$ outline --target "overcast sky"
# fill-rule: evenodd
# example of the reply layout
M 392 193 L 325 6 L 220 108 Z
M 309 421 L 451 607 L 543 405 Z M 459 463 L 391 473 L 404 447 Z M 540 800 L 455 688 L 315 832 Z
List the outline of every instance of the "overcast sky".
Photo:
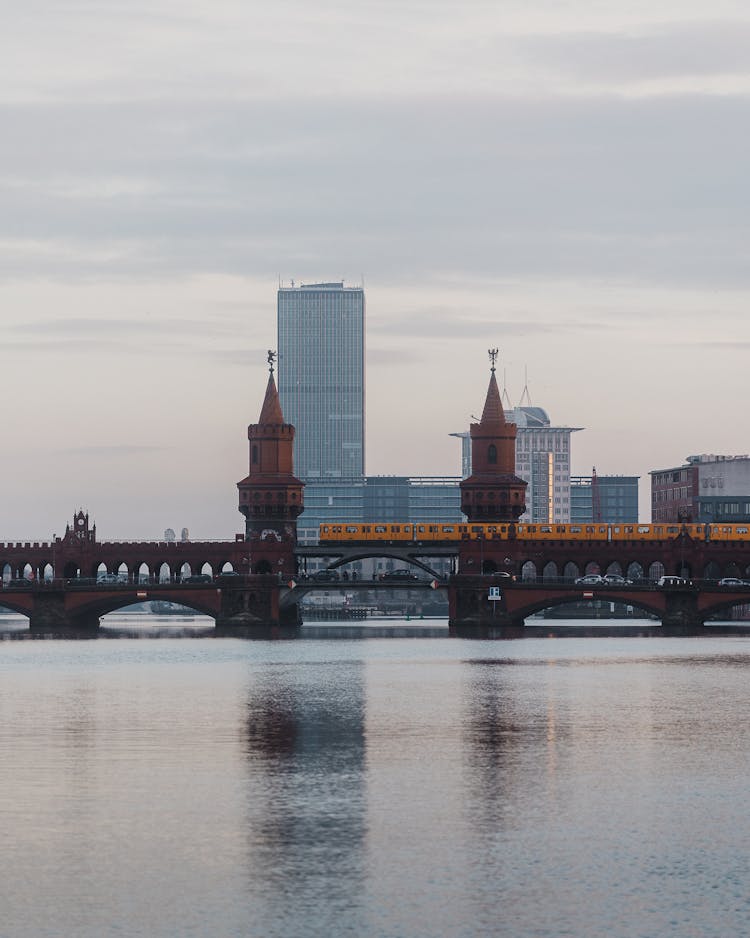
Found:
M 525 386 L 556 423 L 587 428 L 573 437 L 573 472 L 641 474 L 642 502 L 648 503 L 649 470 L 679 464 L 691 452 L 748 453 L 748 397 L 750 7 L 740 1 L 470 0 L 305 0 L 148 0 L 27 0 L 4 10 L 0 47 L 0 374 L 3 390 L 2 539 L 51 537 L 83 506 L 106 538 L 160 537 L 166 527 L 189 528 L 192 537 L 230 537 L 242 528 L 234 485 L 247 471 L 246 425 L 258 418 L 266 379 L 265 350 L 275 345 L 275 303 L 278 280 L 365 282 L 367 301 L 367 470 L 372 473 L 457 475 L 461 469 L 458 442 L 448 437 L 481 411 L 488 379 L 487 348 L 498 346 L 509 396 L 516 404 Z

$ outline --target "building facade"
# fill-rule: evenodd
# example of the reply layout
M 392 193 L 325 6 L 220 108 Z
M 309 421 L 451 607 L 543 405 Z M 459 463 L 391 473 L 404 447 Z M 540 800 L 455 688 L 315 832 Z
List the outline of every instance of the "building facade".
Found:
M 639 506 L 638 501 L 639 476 L 618 476 L 596 475 L 594 476 L 572 476 L 570 485 L 571 523 L 586 523 L 602 521 L 618 523 L 637 523 Z
M 688 456 L 686 463 L 680 466 L 651 471 L 651 517 L 654 522 L 674 522 L 681 521 L 727 523 L 750 523 L 750 455 L 727 456 L 708 454 Z
M 342 281 L 296 285 L 279 288 L 277 296 L 278 378 L 279 395 L 285 416 L 296 429 L 294 457 L 297 476 L 306 483 L 306 512 L 297 529 L 300 543 L 313 543 L 317 540 L 319 522 L 333 518 L 353 522 L 362 521 L 365 459 L 365 296 L 362 287 L 346 287 Z
M 363 479 L 365 464 L 365 296 L 362 287 L 345 287 L 342 281 L 279 288 L 277 297 L 278 363 L 278 384 L 281 403 L 286 418 L 296 429 L 294 458 L 297 475 L 307 483 Z

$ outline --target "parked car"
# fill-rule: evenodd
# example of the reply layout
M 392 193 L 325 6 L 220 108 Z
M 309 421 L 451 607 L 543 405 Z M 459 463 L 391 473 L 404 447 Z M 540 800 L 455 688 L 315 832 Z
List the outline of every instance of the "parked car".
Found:
M 718 586 L 729 587 L 743 586 L 747 585 L 744 581 L 738 578 L 734 577 L 724 577 L 718 581 Z
M 241 574 L 235 571 L 231 570 L 222 571 L 217 574 L 216 578 L 223 580 L 237 580 L 241 578 Z
M 182 582 L 187 584 L 210 583 L 212 582 L 212 577 L 208 574 L 194 574 L 183 578 Z
M 314 573 L 312 579 L 319 581 L 339 581 L 339 574 L 337 570 L 323 569 Z
M 34 582 L 29 579 L 25 578 L 12 578 L 6 582 L 6 588 L 31 588 Z
M 632 585 L 632 580 L 618 574 L 606 574 L 603 578 L 604 584 L 612 586 L 617 586 Z
M 117 574 L 102 573 L 97 575 L 96 580 L 97 583 L 115 583 L 120 582 Z
M 381 580 L 385 582 L 419 581 L 419 577 L 411 571 L 407 569 L 396 569 L 398 570 L 386 571 L 381 576 Z
M 579 577 L 574 581 L 576 585 L 604 585 L 604 578 L 598 574 L 586 574 L 586 575 Z
M 666 575 L 659 578 L 657 586 L 661 587 L 665 587 L 688 586 L 692 585 L 690 579 L 683 577 L 671 575 Z

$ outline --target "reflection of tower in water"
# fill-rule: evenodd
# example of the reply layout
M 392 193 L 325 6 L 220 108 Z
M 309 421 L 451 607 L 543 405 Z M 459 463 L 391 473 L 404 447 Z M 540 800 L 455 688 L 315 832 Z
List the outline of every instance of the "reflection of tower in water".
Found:
M 351 662 L 273 668 L 250 689 L 245 727 L 245 753 L 247 769 L 247 873 L 262 904 L 254 907 L 254 927 L 257 934 L 282 934 L 285 914 L 289 916 L 290 930 L 300 923 L 300 909 L 306 909 L 320 934 L 334 934 L 340 915 L 352 921 L 352 881 L 364 880 L 364 850 L 366 837 L 364 699 L 364 674 L 362 666 Z M 321 678 L 320 667 L 330 672 Z

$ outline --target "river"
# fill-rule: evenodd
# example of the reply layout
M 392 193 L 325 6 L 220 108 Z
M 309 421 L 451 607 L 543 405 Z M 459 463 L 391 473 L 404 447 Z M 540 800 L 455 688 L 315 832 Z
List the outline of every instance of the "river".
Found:
M 11 938 L 295 936 L 548 936 L 669 937 L 750 935 L 750 823 L 748 819 L 750 638 L 567 638 L 485 642 L 435 637 L 352 640 L 305 639 L 275 643 L 193 636 L 198 620 L 168 625 L 179 638 L 153 637 L 152 620 L 129 617 L 144 637 L 74 641 L 0 641 L 0 809 L 3 843 L 0 877 L 0 937 Z

